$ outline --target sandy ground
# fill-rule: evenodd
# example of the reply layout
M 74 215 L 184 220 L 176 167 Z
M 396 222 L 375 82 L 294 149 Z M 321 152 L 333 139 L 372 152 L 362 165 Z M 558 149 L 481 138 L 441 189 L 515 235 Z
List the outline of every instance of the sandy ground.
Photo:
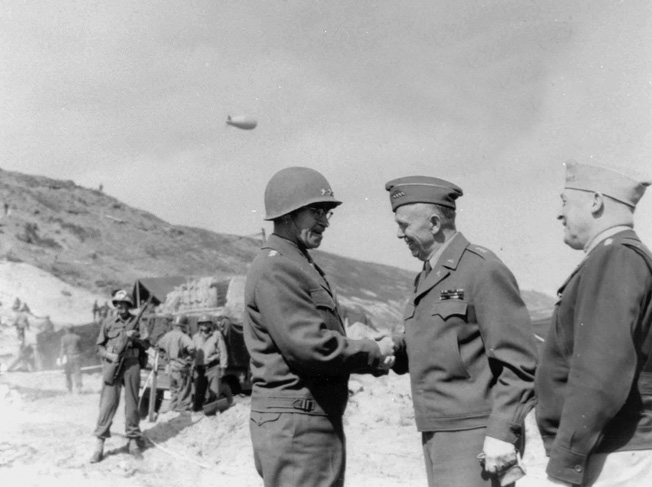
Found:
M 24 372 L 0 373 L 0 486 L 42 486 L 181 487 L 223 485 L 246 487 L 263 485 L 254 468 L 249 432 L 249 397 L 239 396 L 231 408 L 217 416 L 162 414 L 152 424 L 146 420 L 140 423 L 148 444 L 141 461 L 126 454 L 123 412 L 120 407 L 105 449 L 107 456 L 100 464 L 88 464 L 95 442 L 92 432 L 97 418 L 101 378 L 98 372 L 83 375 L 83 395 L 67 394 L 62 370 L 28 373 Z M 419 436 L 415 428 L 408 377 L 391 374 L 385 377 L 354 376 L 350 382 L 351 396 L 345 419 L 348 452 L 346 485 L 353 487 L 402 487 L 427 485 Z M 94 296 L 72 288 L 46 273 L 25 264 L 0 263 L 0 315 L 5 318 L 0 326 L 0 372 L 11 361 L 18 348 L 15 329 L 7 324 L 11 313 L 9 308 L 16 296 L 27 302 L 35 315 L 50 314 L 58 328 L 62 322 L 79 323 L 88 321 Z M 527 420 L 529 442 L 524 461 L 529 474 L 516 485 L 520 487 L 539 487 L 543 486 L 545 458 L 531 415 Z M 27 343 L 35 344 L 36 324 L 27 334 Z
M 38 486 L 177 486 L 219 485 L 226 480 L 231 486 L 261 486 L 253 464 L 248 427 L 249 397 L 237 397 L 234 406 L 218 416 L 161 414 L 153 424 L 145 420 L 140 424 L 149 443 L 141 461 L 126 454 L 122 408 L 118 413 L 113 428 L 113 437 L 107 440 L 105 461 L 94 465 L 88 463 L 94 444 L 92 433 L 98 409 L 101 378 L 98 373 L 84 375 L 84 387 L 81 396 L 66 393 L 62 371 L 29 373 L 21 372 L 0 374 L 0 478 L 13 481 L 7 485 Z M 347 485 L 360 487 L 425 486 L 426 482 L 420 447 L 419 435 L 415 430 L 407 377 L 392 375 L 378 379 L 355 375 L 351 382 L 352 395 L 345 419 L 348 451 Z M 524 487 L 542 486 L 544 459 L 540 439 L 531 433 L 525 460 L 529 475 L 516 485 Z M 529 416 L 527 426 L 531 428 L 533 419 Z

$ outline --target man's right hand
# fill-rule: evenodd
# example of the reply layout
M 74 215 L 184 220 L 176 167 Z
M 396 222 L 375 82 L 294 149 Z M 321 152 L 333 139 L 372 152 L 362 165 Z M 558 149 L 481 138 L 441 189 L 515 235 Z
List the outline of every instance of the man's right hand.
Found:
M 393 356 L 395 349 L 395 344 L 392 338 L 387 336 L 385 336 L 379 339 L 376 339 L 376 343 L 379 345 L 381 355 L 384 357 Z

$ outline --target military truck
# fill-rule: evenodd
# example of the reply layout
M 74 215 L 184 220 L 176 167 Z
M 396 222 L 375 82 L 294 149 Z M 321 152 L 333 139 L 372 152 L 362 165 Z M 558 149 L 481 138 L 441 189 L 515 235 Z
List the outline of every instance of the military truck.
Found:
M 149 300 L 152 310 L 143 316 L 143 322 L 150 334 L 150 342 L 154 345 L 172 326 L 172 317 L 179 314 L 187 315 L 189 323 L 189 333 L 192 337 L 197 330 L 197 319 L 203 315 L 210 315 L 215 323 L 219 320 L 225 324 L 223 334 L 228 353 L 228 366 L 221 380 L 221 397 L 230 397 L 234 394 L 248 394 L 251 390 L 250 357 L 245 346 L 242 330 L 243 316 L 243 308 L 244 276 L 235 276 L 226 278 L 177 276 L 164 278 L 150 278 L 137 280 L 132 293 L 136 302 L 136 306 L 140 307 Z M 166 360 L 151 348 L 147 367 L 141 371 L 141 396 L 140 409 L 141 417 L 149 416 L 152 421 L 157 412 L 166 409 L 165 405 L 169 399 L 169 380 L 165 372 Z M 155 395 L 150 394 L 152 390 L 156 391 Z

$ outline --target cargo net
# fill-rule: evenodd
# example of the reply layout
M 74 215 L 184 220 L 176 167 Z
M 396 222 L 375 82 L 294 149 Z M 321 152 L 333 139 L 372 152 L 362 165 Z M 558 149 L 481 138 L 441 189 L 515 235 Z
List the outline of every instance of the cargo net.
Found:
M 245 276 L 237 276 L 226 280 L 219 280 L 213 277 L 204 277 L 190 280 L 168 293 L 165 302 L 158 308 L 157 312 L 175 314 L 180 313 L 193 314 L 200 313 L 205 310 L 214 310 L 219 309 L 221 314 L 227 316 L 236 323 L 242 323 Z

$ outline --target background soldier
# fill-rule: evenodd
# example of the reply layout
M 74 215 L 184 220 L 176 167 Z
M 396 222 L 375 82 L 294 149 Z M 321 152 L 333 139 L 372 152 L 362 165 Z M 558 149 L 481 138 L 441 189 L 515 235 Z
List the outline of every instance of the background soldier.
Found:
M 81 351 L 80 344 L 81 340 L 80 336 L 74 333 L 71 326 L 64 326 L 64 334 L 61 339 L 60 354 L 59 352 L 58 362 L 63 365 L 66 379 L 67 390 L 72 393 L 74 380 L 75 389 L 78 394 L 81 394 L 82 388 L 81 363 Z
M 190 411 L 192 407 L 192 378 L 191 369 L 195 352 L 195 345 L 187 332 L 188 320 L 185 315 L 177 315 L 174 320 L 172 330 L 168 331 L 157 343 L 157 347 L 165 353 L 168 359 L 167 370 L 170 382 L 170 411 Z
M 562 205 L 557 217 L 564 226 L 564 242 L 573 249 L 585 251 L 586 256 L 558 291 L 559 295 L 536 375 L 537 421 L 549 458 L 547 470 L 550 484 L 614 487 L 652 485 L 652 255 L 633 230 L 633 216 L 636 205 L 651 181 L 638 181 L 611 168 L 567 162 L 565 188 L 561 195 Z
M 138 402 L 140 379 L 141 360 L 146 360 L 146 351 L 149 347 L 149 334 L 143 323 L 138 323 L 135 329 L 131 329 L 136 318 L 129 311 L 135 306 L 132 298 L 125 290 L 119 290 L 113 295 L 112 303 L 117 312 L 103 320 L 97 340 L 98 352 L 103 361 L 104 372 L 117 364 L 121 364 L 118 368 L 118 373 L 114 381 L 110 384 L 105 379 L 102 386 L 99 417 L 94 434 L 97 438 L 96 448 L 90 463 L 102 461 L 105 438 L 111 437 L 110 428 L 119 403 L 121 390 L 124 385 L 125 405 L 125 427 L 129 453 L 137 457 L 141 456 L 140 436 Z M 123 337 L 129 338 L 127 349 L 120 355 L 113 351 Z
M 290 167 L 277 172 L 268 183 L 265 193 L 266 219 L 274 221 L 274 232 L 269 238 L 252 264 L 246 280 L 244 338 L 251 357 L 252 385 L 250 426 L 256 468 L 266 486 L 342 486 L 344 482 L 346 450 L 342 418 L 348 399 L 348 380 L 351 372 L 369 371 L 393 351 L 393 341 L 387 338 L 379 343 L 369 339 L 355 340 L 346 337 L 334 289 L 319 266 L 314 262 L 308 251 L 318 247 L 329 224 L 332 209 L 341 204 L 334 196 L 328 181 L 317 171 L 302 167 Z
M 194 373 L 194 386 L 193 409 L 199 412 L 205 402 L 209 403 L 219 398 L 220 389 L 220 378 L 224 376 L 224 371 L 228 365 L 228 357 L 226 345 L 222 334 L 212 322 L 211 317 L 207 315 L 199 317 L 198 325 L 199 329 L 193 337 L 193 342 L 196 349 Z M 208 389 L 208 399 L 205 398 Z M 229 402 L 233 399 L 228 397 Z
M 16 312 L 14 321 L 13 325 L 16 329 L 17 336 L 19 343 L 19 348 L 21 349 L 25 346 L 26 336 L 26 330 L 30 330 L 30 324 L 28 320 L 25 312 L 18 310 Z

